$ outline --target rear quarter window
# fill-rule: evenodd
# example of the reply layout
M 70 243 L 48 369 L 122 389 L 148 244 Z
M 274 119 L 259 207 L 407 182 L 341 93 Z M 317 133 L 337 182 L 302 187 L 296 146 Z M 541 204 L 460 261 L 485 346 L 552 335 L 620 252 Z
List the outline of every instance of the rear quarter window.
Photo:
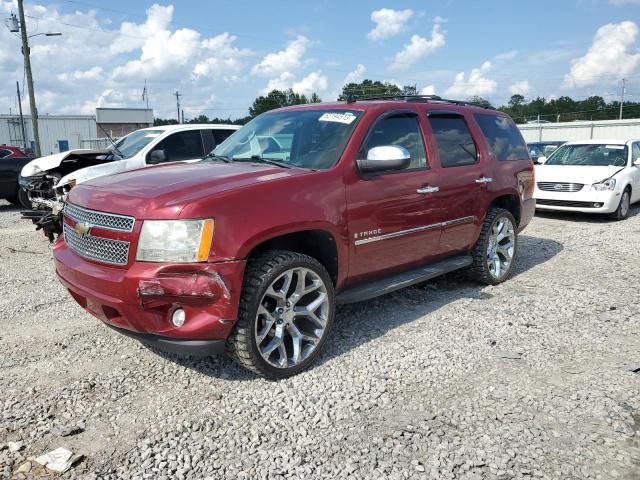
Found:
M 0 149 L 0 158 L 4 158 L 7 157 L 12 154 L 12 151 L 4 149 Z
M 520 133 L 512 120 L 505 116 L 481 114 L 475 114 L 474 117 L 498 160 L 503 161 L 529 159 L 529 153 Z

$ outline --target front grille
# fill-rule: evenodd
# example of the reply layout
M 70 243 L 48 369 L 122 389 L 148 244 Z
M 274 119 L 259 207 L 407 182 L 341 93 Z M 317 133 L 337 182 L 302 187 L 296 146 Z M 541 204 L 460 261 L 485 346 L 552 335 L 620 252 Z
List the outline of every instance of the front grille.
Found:
M 538 182 L 537 185 L 539 189 L 544 191 L 567 192 L 578 192 L 583 188 L 584 184 L 575 183 L 553 182 Z
M 557 206 L 562 207 L 588 208 L 597 208 L 603 205 L 600 203 L 596 205 L 594 202 L 576 201 L 551 200 L 544 199 L 536 199 L 536 204 L 539 205 Z
M 70 248 L 80 256 L 93 260 L 116 265 L 126 265 L 128 261 L 130 243 L 129 242 L 93 236 L 89 234 L 84 236 L 79 234 L 68 224 L 64 223 L 63 228 L 65 241 Z
M 134 227 L 135 221 L 134 217 L 96 211 L 80 207 L 66 203 L 64 209 L 64 214 L 75 221 L 85 223 L 102 228 L 118 231 L 128 232 L 132 232 Z

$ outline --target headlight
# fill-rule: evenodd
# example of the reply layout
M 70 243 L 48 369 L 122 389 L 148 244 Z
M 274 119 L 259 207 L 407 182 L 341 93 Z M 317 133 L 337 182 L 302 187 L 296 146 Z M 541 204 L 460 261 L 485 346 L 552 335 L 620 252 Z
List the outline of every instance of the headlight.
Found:
M 24 166 L 20 174 L 24 177 L 28 177 L 36 175 L 43 172 L 43 170 L 37 165 L 32 162 Z
M 155 262 L 202 262 L 208 259 L 212 241 L 214 228 L 214 222 L 211 218 L 204 220 L 145 220 L 143 223 L 138 244 L 136 259 L 140 261 Z
M 611 178 L 599 183 L 597 183 L 592 185 L 592 190 L 599 191 L 614 190 L 616 184 L 616 180 L 612 178 Z

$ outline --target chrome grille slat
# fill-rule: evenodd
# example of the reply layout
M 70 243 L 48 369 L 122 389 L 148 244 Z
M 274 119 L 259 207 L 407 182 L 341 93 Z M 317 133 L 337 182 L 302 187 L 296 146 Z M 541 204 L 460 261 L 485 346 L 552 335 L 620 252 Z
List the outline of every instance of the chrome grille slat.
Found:
M 86 223 L 98 227 L 116 231 L 128 232 L 132 232 L 134 227 L 135 221 L 134 217 L 103 212 L 87 209 L 66 202 L 64 209 L 64 215 L 78 222 Z
M 130 246 L 129 242 L 88 235 L 83 236 L 79 234 L 68 224 L 64 223 L 63 227 L 64 239 L 67 244 L 74 252 L 83 257 L 94 260 L 115 265 L 127 265 Z
M 584 184 L 575 183 L 559 182 L 537 182 L 537 185 L 540 190 L 547 191 L 564 192 L 571 193 L 580 191 L 583 188 Z

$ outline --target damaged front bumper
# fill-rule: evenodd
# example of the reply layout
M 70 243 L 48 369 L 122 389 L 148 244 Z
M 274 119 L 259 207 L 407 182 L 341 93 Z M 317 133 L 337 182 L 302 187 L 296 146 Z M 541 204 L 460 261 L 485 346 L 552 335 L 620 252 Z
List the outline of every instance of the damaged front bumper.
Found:
M 71 187 L 70 185 L 65 188 L 56 185 L 57 178 L 44 174 L 41 174 L 29 177 L 19 177 L 19 185 L 26 190 L 32 206 L 32 210 L 25 210 L 21 212 L 23 219 L 31 220 L 36 226 L 36 230 L 42 230 L 47 238 L 52 242 L 62 233 L 62 215 L 66 195 Z
M 217 263 L 185 264 L 171 264 L 135 262 L 126 269 L 103 265 L 80 257 L 67 246 L 63 239 L 58 239 L 53 248 L 56 272 L 59 279 L 79 305 L 111 327 L 144 343 L 166 351 L 188 355 L 210 355 L 219 352 L 232 330 L 237 317 L 237 310 L 246 261 L 229 261 Z M 182 326 L 173 325 L 172 316 L 176 309 L 182 309 L 186 315 Z

